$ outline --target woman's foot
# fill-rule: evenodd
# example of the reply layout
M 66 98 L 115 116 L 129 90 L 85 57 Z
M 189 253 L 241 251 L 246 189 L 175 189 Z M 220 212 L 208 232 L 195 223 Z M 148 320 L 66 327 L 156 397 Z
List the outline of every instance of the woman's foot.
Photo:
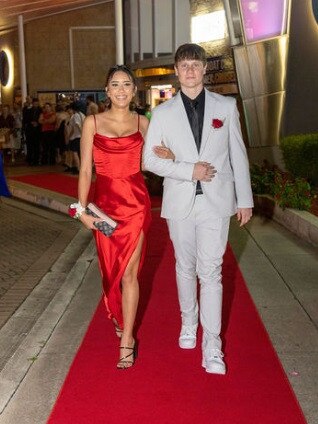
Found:
M 120 346 L 120 358 L 117 364 L 117 369 L 126 369 L 131 367 L 134 365 L 137 355 L 137 345 L 135 340 L 133 340 L 131 344 L 131 345 L 127 343 Z

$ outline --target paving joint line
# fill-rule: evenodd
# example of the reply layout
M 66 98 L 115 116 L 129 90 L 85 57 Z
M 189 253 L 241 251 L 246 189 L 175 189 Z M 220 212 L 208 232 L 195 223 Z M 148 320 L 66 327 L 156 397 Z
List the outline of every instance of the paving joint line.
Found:
M 318 331 L 318 325 L 315 323 L 310 315 L 300 301 L 290 285 L 288 283 L 282 274 L 278 269 L 275 264 L 271 259 L 270 257 L 265 251 L 252 234 L 248 228 L 245 228 L 245 230 L 249 235 L 254 242 L 262 253 L 263 253 L 265 257 L 271 265 L 282 281 L 293 297 L 306 315 L 317 331 Z
M 35 321 L 30 331 L 0 372 L 0 387 L 3 383 L 5 386 L 9 379 L 5 379 L 6 373 L 10 375 L 10 365 L 12 369 L 12 362 L 19 358 L 18 354 L 25 350 L 23 345 L 27 345 L 32 337 L 38 337 L 41 341 L 45 339 L 45 343 L 41 343 L 36 346 L 33 345 L 28 349 L 32 352 L 28 352 L 24 357 L 24 360 L 31 358 L 37 359 L 51 337 L 56 327 L 66 312 L 69 306 L 83 282 L 90 266 L 94 258 L 92 246 L 94 245 L 93 240 L 90 240 L 85 250 L 75 263 L 61 287 L 58 290 L 43 312 Z M 50 332 L 39 337 L 38 333 L 44 330 L 39 324 L 46 318 L 45 315 L 50 315 L 50 306 L 52 308 L 64 289 L 69 286 L 71 287 L 76 284 L 68 298 L 64 303 L 61 311 L 57 311 L 58 317 L 54 318 L 50 318 L 50 320 L 55 320 L 48 330 Z M 21 375 L 18 382 L 11 381 L 12 388 L 6 397 L 6 399 L 3 399 L 0 405 L 0 416 L 2 415 L 10 401 L 21 385 L 35 361 L 31 361 L 31 363 L 23 369 L 21 369 Z M 74 282 L 73 273 L 74 275 L 79 267 L 81 274 L 81 278 L 78 283 Z M 66 298 L 63 294 L 62 299 Z M 81 266 L 85 268 L 81 270 Z M 1 376 L 3 381 L 1 383 Z

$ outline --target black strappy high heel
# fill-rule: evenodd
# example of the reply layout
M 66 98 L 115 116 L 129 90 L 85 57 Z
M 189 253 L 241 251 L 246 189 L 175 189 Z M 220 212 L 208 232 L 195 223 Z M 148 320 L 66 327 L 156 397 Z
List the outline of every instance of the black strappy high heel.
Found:
M 119 350 L 125 349 L 131 351 L 129 354 L 120 358 L 117 364 L 117 369 L 126 369 L 131 368 L 134 364 L 137 357 L 137 342 L 135 341 L 134 347 L 130 347 L 120 346 Z M 128 358 L 132 358 L 133 359 L 128 359 Z

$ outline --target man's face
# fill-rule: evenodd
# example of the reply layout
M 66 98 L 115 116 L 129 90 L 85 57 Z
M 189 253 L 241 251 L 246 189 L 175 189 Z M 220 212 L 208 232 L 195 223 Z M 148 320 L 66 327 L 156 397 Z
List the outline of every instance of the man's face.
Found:
M 3 106 L 2 111 L 3 114 L 6 118 L 9 114 L 9 107 L 5 106 Z
M 175 66 L 175 71 L 180 83 L 182 87 L 189 88 L 195 88 L 199 86 L 203 85 L 203 78 L 206 71 L 206 65 L 204 65 L 202 61 L 196 60 L 180 60 Z

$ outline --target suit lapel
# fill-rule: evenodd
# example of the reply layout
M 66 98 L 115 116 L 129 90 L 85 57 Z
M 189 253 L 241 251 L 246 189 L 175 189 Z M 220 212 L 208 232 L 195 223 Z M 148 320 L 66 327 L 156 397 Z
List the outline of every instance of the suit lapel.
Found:
M 211 133 L 212 129 L 212 120 L 215 114 L 216 103 L 217 103 L 215 99 L 212 94 L 205 89 L 205 102 L 204 119 L 202 133 L 200 152 L 201 153 L 203 152 L 208 139 Z
M 184 106 L 180 91 L 179 91 L 176 96 L 175 98 L 176 104 L 180 118 L 180 123 L 182 123 L 182 125 L 187 135 L 186 140 L 190 140 L 187 144 L 191 150 L 196 153 L 197 156 L 199 154 L 198 153 L 193 134 L 189 121 L 186 110 Z

